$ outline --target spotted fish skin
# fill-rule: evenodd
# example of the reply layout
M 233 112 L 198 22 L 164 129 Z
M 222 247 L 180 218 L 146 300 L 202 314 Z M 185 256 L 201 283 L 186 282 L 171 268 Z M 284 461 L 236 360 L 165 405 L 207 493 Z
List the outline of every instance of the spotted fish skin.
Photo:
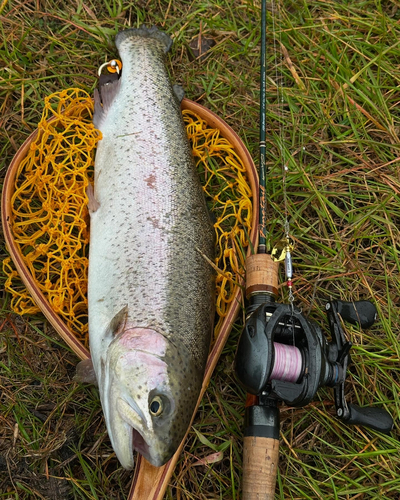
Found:
M 128 469 L 134 467 L 133 447 L 154 465 L 160 466 L 170 459 L 187 431 L 200 391 L 211 338 L 214 306 L 214 272 L 203 256 L 214 259 L 214 233 L 182 120 L 179 102 L 173 91 L 164 62 L 165 53 L 171 44 L 169 37 L 156 29 L 139 28 L 120 32 L 115 40 L 123 64 L 122 77 L 101 91 L 102 104 L 96 95 L 94 123 L 103 134 L 96 153 L 95 166 L 94 196 L 89 207 L 91 215 L 88 291 L 90 350 L 110 439 L 121 464 Z

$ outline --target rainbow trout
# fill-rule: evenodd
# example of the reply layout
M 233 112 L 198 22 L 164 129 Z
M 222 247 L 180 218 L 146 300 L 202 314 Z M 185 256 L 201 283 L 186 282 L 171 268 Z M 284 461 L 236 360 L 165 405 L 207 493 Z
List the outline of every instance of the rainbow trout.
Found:
M 214 286 L 213 272 L 203 255 L 213 259 L 214 236 L 201 185 L 197 174 L 180 112 L 180 104 L 170 83 L 163 58 L 171 44 L 170 37 L 155 28 L 142 28 L 118 32 L 116 43 L 123 65 L 122 75 L 118 81 L 102 87 L 100 95 L 96 93 L 93 123 L 103 133 L 96 152 L 94 190 L 88 203 L 91 216 L 88 291 L 90 351 L 106 423 L 112 445 L 122 466 L 129 469 L 134 465 L 134 449 L 142 454 L 152 465 L 161 466 L 171 458 L 187 431 L 200 391 L 209 348 L 213 322 Z

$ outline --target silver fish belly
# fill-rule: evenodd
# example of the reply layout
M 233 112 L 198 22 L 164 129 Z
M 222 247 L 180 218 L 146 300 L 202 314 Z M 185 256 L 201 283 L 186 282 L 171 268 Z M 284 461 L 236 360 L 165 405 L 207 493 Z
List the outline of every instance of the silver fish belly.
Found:
M 120 32 L 115 40 L 123 65 L 122 78 L 101 91 L 101 102 L 96 95 L 94 123 L 102 132 L 95 159 L 94 199 L 91 203 L 91 217 L 88 289 L 90 350 L 111 443 L 123 467 L 132 469 L 134 461 L 133 450 L 137 450 L 153 465 L 160 466 L 172 457 L 187 430 L 200 390 L 209 349 L 215 299 L 213 270 L 203 257 L 214 258 L 214 233 L 182 120 L 179 102 L 173 92 L 164 63 L 164 55 L 170 44 L 169 36 L 155 29 L 140 28 Z

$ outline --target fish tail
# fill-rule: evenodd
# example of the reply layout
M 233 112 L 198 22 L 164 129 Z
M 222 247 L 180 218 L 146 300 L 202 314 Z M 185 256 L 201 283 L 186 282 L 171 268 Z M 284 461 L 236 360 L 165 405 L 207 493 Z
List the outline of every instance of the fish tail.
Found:
M 115 43 L 117 48 L 119 49 L 120 44 L 125 40 L 129 38 L 134 37 L 151 38 L 157 40 L 163 44 L 164 48 L 164 52 L 167 53 L 171 47 L 173 42 L 168 34 L 160 30 L 155 26 L 148 28 L 143 25 L 139 28 L 132 28 L 119 32 L 116 36 Z

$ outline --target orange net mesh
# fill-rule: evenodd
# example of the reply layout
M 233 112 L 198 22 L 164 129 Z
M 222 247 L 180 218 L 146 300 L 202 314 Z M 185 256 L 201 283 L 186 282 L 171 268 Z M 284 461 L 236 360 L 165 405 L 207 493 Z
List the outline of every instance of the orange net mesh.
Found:
M 96 145 L 102 134 L 92 125 L 93 104 L 89 95 L 80 89 L 70 89 L 53 94 L 45 99 L 45 109 L 38 127 L 38 136 L 32 141 L 29 152 L 19 166 L 15 180 L 15 190 L 12 200 L 12 227 L 15 240 L 19 247 L 25 263 L 40 289 L 54 310 L 83 344 L 88 347 L 87 304 L 87 279 L 89 236 L 89 219 L 87 204 L 86 188 L 93 176 L 94 156 Z M 183 113 L 188 134 L 206 195 L 216 218 L 217 250 L 215 263 L 219 270 L 217 277 L 217 312 L 219 319 L 214 330 L 217 335 L 234 295 L 235 288 L 244 270 L 244 260 L 250 232 L 252 215 L 251 190 L 247 182 L 245 167 L 229 142 L 221 136 L 219 130 L 208 127 L 205 121 L 186 109 Z M 6 288 L 11 294 L 11 307 L 18 314 L 32 314 L 39 311 L 26 289 L 17 280 L 17 273 L 8 257 L 3 262 L 3 270 L 7 276 Z
M 93 107 L 91 97 L 82 90 L 71 89 L 45 97 L 45 106 L 42 118 L 38 126 L 38 135 L 32 142 L 28 153 L 19 166 L 15 181 L 15 191 L 12 198 L 13 234 L 26 264 L 38 287 L 45 296 L 56 313 L 60 315 L 67 326 L 87 345 L 87 279 L 89 234 L 86 189 L 93 171 L 95 146 L 101 136 L 91 122 Z M 20 314 L 38 312 L 37 308 L 26 289 L 12 286 L 16 273 L 11 270 L 10 258 L 3 261 L 3 269 L 8 276 L 6 288 L 12 295 L 11 308 Z

